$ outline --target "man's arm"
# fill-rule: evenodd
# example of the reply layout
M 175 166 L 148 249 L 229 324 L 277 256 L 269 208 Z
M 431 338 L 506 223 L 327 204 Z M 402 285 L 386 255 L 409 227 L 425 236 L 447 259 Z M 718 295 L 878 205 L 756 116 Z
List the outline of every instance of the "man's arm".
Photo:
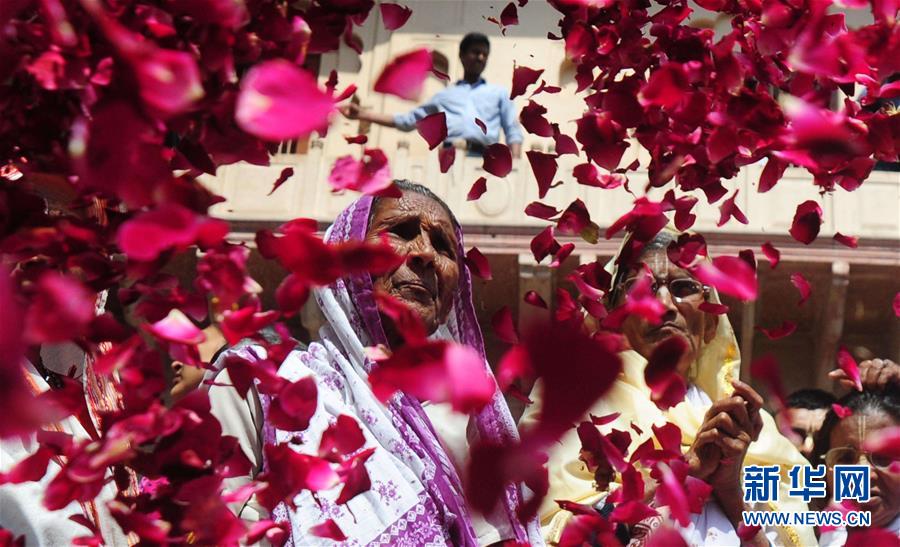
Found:
M 417 122 L 428 115 L 433 114 L 439 111 L 438 105 L 433 100 L 417 107 L 408 113 L 395 115 L 374 112 L 362 110 L 358 103 L 350 103 L 339 107 L 339 109 L 344 116 L 352 120 L 360 120 L 398 129 L 404 131 L 410 131 L 415 129 Z
M 516 110 L 513 101 L 508 98 L 504 90 L 504 94 L 501 98 L 500 112 L 501 122 L 504 131 L 505 139 L 513 157 L 518 159 L 521 155 L 521 144 L 524 138 L 522 131 L 517 121 Z

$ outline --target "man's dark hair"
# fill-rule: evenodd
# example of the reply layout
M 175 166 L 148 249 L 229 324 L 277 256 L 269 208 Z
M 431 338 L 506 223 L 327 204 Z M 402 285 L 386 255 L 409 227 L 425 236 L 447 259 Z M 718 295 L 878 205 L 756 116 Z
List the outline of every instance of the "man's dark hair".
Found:
M 475 45 L 485 45 L 489 51 L 490 49 L 490 43 L 488 37 L 482 33 L 472 32 L 464 36 L 459 45 L 459 53 L 460 55 L 466 52 L 471 47 Z
M 402 192 L 413 192 L 429 198 L 438 203 L 447 213 L 452 222 L 454 227 L 460 227 L 459 223 L 455 216 L 446 203 L 426 186 L 404 179 L 394 179 L 394 185 Z M 369 217 L 367 222 L 367 226 L 370 224 L 376 210 L 380 197 L 374 197 L 370 208 Z
M 787 407 L 791 408 L 815 410 L 824 408 L 829 409 L 831 405 L 837 401 L 837 398 L 832 394 L 820 389 L 800 389 L 790 394 L 787 398 Z

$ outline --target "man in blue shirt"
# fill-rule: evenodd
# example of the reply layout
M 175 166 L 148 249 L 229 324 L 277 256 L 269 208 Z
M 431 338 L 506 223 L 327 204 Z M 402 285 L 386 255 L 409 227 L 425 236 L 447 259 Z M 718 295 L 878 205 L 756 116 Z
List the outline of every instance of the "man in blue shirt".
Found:
M 486 82 L 481 76 L 490 52 L 490 43 L 485 35 L 478 33 L 468 33 L 460 42 L 459 57 L 464 69 L 464 78 L 433 96 L 430 100 L 407 113 L 394 115 L 362 111 L 357 104 L 349 104 L 341 107 L 342 113 L 350 119 L 357 119 L 407 131 L 415 130 L 416 122 L 427 116 L 440 111 L 445 112 L 447 128 L 445 146 L 464 139 L 469 153 L 480 155 L 488 145 L 499 142 L 501 126 L 513 157 L 520 157 L 523 134 L 517 120 L 517 113 L 506 89 Z M 476 119 L 483 123 L 484 130 L 477 124 Z

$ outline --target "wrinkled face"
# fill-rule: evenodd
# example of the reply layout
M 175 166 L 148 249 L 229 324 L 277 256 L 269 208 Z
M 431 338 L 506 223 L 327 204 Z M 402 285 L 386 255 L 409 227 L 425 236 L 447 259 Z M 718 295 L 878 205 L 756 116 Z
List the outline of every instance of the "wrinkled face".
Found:
M 395 270 L 373 279 L 374 288 L 390 295 L 402 302 L 421 318 L 428 333 L 433 333 L 446 319 L 452 307 L 454 294 L 459 283 L 459 268 L 455 232 L 451 218 L 441 205 L 429 197 L 413 192 L 404 192 L 401 198 L 382 198 L 377 201 L 365 239 L 371 243 L 377 243 L 383 235 L 396 253 L 406 258 L 405 262 Z M 392 336 L 388 330 L 392 328 L 388 321 L 383 321 L 389 340 Z
M 814 440 L 823 423 L 828 411 L 827 408 L 814 409 L 796 408 L 789 408 L 786 415 L 792 430 L 796 433 L 799 438 L 799 443 L 795 443 L 799 451 L 808 459 L 811 457 L 814 447 Z
M 840 421 L 831 432 L 829 439 L 831 449 L 828 453 L 835 453 L 835 449 L 850 448 L 854 450 L 843 450 L 841 457 L 831 459 L 827 453 L 825 462 L 844 465 L 868 464 L 870 468 L 871 492 L 870 502 L 860 504 L 861 511 L 871 511 L 872 526 L 878 528 L 884 527 L 900 515 L 900 473 L 892 473 L 882 461 L 870 462 L 867 457 L 853 457 L 858 454 L 865 439 L 884 429 L 900 425 L 881 411 L 868 414 L 856 413 Z M 825 475 L 828 482 L 829 494 L 833 492 L 833 475 L 830 469 Z
M 486 63 L 490 52 L 489 47 L 483 44 L 475 44 L 470 46 L 464 51 L 460 53 L 460 59 L 463 67 L 466 74 L 480 75 L 486 67 Z
M 170 393 L 173 401 L 177 401 L 190 393 L 199 386 L 203 379 L 204 371 L 202 368 L 184 364 L 180 362 L 176 361 L 172 363 L 173 381 L 173 385 Z
M 703 342 L 708 342 L 713 339 L 718 322 L 718 316 L 700 311 L 699 306 L 706 299 L 702 292 L 689 297 L 682 297 L 680 303 L 673 295 L 673 287 L 682 286 L 692 281 L 696 282 L 688 271 L 670 262 L 665 249 L 653 249 L 645 252 L 640 259 L 651 271 L 657 282 L 668 281 L 669 285 L 660 284 L 656 297 L 666 308 L 660 324 L 654 325 L 642 317 L 634 314 L 630 315 L 622 324 L 622 329 L 631 347 L 641 355 L 648 359 L 658 344 L 672 336 L 682 336 L 687 343 L 688 349 L 677 370 L 684 378 Z M 623 285 L 619 289 L 616 306 L 624 305 L 627 291 L 623 289 L 642 274 L 643 268 L 633 268 L 624 278 Z

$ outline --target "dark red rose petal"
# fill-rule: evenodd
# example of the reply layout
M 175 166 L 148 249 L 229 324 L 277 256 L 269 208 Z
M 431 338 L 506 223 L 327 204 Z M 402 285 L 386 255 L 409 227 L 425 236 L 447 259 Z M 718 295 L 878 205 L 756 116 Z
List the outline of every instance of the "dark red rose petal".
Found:
M 446 114 L 443 112 L 437 112 L 419 120 L 416 124 L 417 131 L 424 138 L 428 145 L 429 149 L 433 149 L 444 141 L 447 135 Z
M 510 99 L 511 99 L 524 94 L 527 87 L 532 84 L 535 83 L 543 72 L 544 69 L 536 70 L 523 66 L 517 66 L 514 68 Z
M 766 242 L 760 247 L 763 253 L 770 262 L 770 268 L 773 269 L 777 266 L 780 260 L 781 252 L 770 243 L 772 242 Z
M 472 247 L 466 254 L 465 259 L 467 265 L 472 273 L 476 276 L 484 280 L 488 280 L 492 279 L 490 264 L 487 259 L 476 247 Z
M 794 216 L 790 232 L 791 236 L 796 240 L 807 245 L 814 241 L 818 235 L 822 221 L 823 212 L 819 204 L 811 200 L 809 200 L 799 205 Z
M 483 155 L 483 169 L 493 175 L 502 178 L 507 176 L 512 171 L 512 156 L 510 150 L 505 144 L 500 143 L 496 143 L 487 147 Z
M 386 30 L 391 31 L 397 30 L 405 24 L 412 14 L 412 10 L 407 7 L 398 4 L 390 3 L 381 3 L 379 6 L 381 13 L 384 26 Z
M 474 201 L 478 199 L 485 193 L 487 180 L 485 177 L 479 177 L 472 186 L 469 191 L 467 195 L 467 201 Z

